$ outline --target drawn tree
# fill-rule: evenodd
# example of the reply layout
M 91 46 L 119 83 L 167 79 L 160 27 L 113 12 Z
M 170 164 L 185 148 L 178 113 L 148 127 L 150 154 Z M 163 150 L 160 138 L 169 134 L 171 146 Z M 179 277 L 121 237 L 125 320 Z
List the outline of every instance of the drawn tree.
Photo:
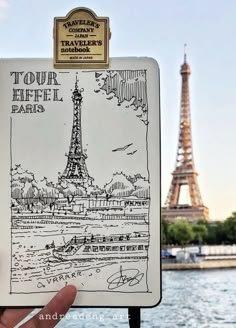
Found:
M 67 181 L 65 179 L 64 181 L 63 181 L 57 186 L 58 190 L 63 196 L 63 197 L 67 198 L 69 204 L 74 200 L 75 196 L 80 196 L 78 197 L 86 196 L 87 194 L 86 188 L 83 187 Z
M 135 189 L 132 194 L 133 195 L 139 198 L 148 198 L 150 197 L 149 182 L 145 178 L 141 177 L 142 178 L 138 178 L 136 182 L 133 184 L 135 188 Z
M 147 103 L 146 82 L 146 70 L 122 70 L 116 71 L 112 70 L 108 70 L 103 73 L 96 72 L 95 77 L 98 84 L 98 90 L 95 90 L 95 92 L 104 91 L 109 101 L 114 97 L 117 98 L 117 106 L 125 105 L 124 107 L 134 111 L 135 115 L 142 121 L 147 125 L 147 115 L 148 107 Z
M 25 184 L 22 182 L 18 180 L 12 180 L 12 185 L 11 183 L 12 191 L 12 198 L 19 201 L 20 203 L 20 200 L 23 196 L 23 189 Z
M 59 196 L 59 192 L 58 190 L 53 183 L 48 181 L 46 177 L 43 178 L 43 179 L 37 182 L 37 193 L 36 198 L 38 198 L 43 205 L 49 205 L 54 203 L 55 201 Z
M 113 174 L 113 178 L 112 179 L 109 183 L 105 185 L 104 189 L 105 189 L 107 194 L 111 196 L 120 197 L 125 197 L 130 196 L 135 189 L 133 185 L 128 179 L 126 175 L 121 172 L 122 173 L 117 173 Z
M 87 189 L 87 194 L 91 197 L 97 197 L 98 195 L 102 195 L 104 192 L 104 190 L 103 190 L 96 185 L 90 185 L 92 186 L 88 186 Z

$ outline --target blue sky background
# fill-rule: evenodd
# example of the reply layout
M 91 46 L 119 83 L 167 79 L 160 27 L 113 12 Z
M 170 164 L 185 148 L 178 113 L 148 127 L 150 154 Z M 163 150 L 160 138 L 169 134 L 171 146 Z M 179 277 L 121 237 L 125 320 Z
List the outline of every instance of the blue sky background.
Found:
M 180 66 L 183 61 L 183 45 L 187 42 L 187 58 L 192 70 L 190 81 L 190 93 L 194 155 L 196 168 L 199 174 L 199 183 L 201 192 L 205 205 L 209 207 L 211 219 L 223 219 L 229 216 L 232 211 L 236 211 L 236 67 L 236 43 L 235 39 L 236 25 L 236 0 L 149 0 L 145 1 L 135 0 L 121 0 L 117 1 L 103 0 L 76 1 L 72 0 L 42 0 L 38 1 L 26 0 L 0 0 L 0 57 L 52 57 L 53 49 L 53 16 L 64 16 L 73 8 L 83 6 L 91 9 L 101 16 L 109 16 L 112 33 L 110 55 L 114 57 L 123 56 L 148 56 L 153 57 L 159 62 L 161 73 L 161 104 L 162 126 L 162 196 L 164 201 L 168 191 L 171 180 L 171 173 L 174 169 L 177 146 L 180 100 L 181 79 L 179 73 Z

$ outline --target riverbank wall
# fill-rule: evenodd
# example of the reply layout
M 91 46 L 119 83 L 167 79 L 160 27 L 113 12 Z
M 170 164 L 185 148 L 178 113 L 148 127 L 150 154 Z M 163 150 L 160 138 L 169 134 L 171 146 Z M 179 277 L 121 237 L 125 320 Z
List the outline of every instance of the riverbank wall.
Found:
M 217 269 L 236 268 L 236 258 L 221 259 L 217 258 L 219 259 L 208 259 L 193 263 L 163 263 L 162 261 L 162 269 L 163 271 L 176 270 L 196 270 Z

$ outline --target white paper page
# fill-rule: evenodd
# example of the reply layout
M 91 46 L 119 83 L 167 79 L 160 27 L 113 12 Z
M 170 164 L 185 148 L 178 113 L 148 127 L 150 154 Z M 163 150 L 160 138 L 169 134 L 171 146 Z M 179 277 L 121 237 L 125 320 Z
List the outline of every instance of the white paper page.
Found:
M 75 306 L 153 306 L 160 301 L 160 185 L 159 70 L 156 62 L 149 58 L 113 58 L 108 70 L 53 69 L 52 59 L 0 59 L 0 150 L 1 154 L 0 187 L 1 228 L 0 235 L 0 306 L 40 306 L 46 304 L 60 288 L 68 284 L 74 284 L 79 291 Z

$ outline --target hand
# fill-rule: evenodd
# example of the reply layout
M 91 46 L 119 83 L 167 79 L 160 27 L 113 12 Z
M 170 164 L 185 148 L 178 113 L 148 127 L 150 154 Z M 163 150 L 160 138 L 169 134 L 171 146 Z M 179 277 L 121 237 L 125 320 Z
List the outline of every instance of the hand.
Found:
M 73 303 L 75 299 L 77 291 L 75 287 L 71 285 L 68 285 L 60 290 L 46 306 L 38 313 L 28 321 L 21 326 L 21 328 L 50 328 L 55 327 L 60 320 L 60 315 L 65 314 Z M 13 328 L 27 316 L 34 309 L 5 309 L 0 315 L 0 328 Z M 47 315 L 47 317 L 52 317 L 56 312 L 57 314 L 58 320 L 41 320 Z

